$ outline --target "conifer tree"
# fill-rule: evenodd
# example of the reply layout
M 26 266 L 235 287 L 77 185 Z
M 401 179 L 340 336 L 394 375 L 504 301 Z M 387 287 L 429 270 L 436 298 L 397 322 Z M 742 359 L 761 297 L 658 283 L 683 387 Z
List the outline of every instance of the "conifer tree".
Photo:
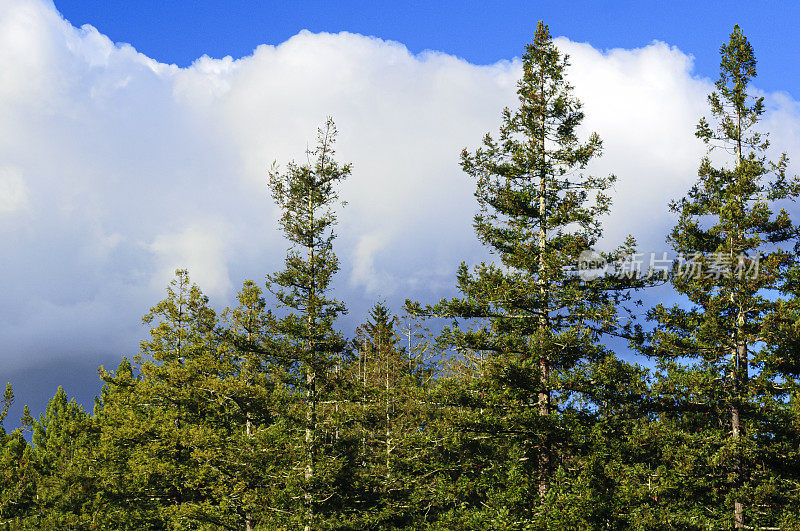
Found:
M 4 422 L 14 401 L 13 389 L 9 381 L 6 386 L 0 409 L 0 526 L 4 529 L 15 529 L 20 527 L 27 517 L 32 514 L 36 506 L 37 475 L 32 448 L 25 439 L 21 427 L 9 432 L 5 431 Z
M 162 507 L 171 503 L 164 495 L 165 487 L 158 471 L 164 467 L 161 463 L 154 466 L 153 462 L 167 456 L 152 451 L 157 445 L 163 425 L 169 422 L 148 395 L 140 376 L 134 374 L 133 364 L 124 357 L 115 371 L 111 372 L 101 367 L 99 373 L 104 382 L 99 399 L 101 406 L 95 413 L 101 436 L 95 449 L 96 465 L 93 472 L 99 483 L 101 496 L 98 500 L 100 514 L 105 527 L 112 529 L 167 527 L 168 521 L 162 514 Z
M 102 431 L 100 451 L 105 454 L 110 470 L 104 472 L 106 491 L 138 519 L 141 526 L 173 526 L 188 522 L 205 525 L 232 526 L 244 521 L 235 478 L 222 463 L 228 463 L 230 448 L 230 433 L 243 426 L 234 403 L 221 393 L 222 381 L 236 370 L 230 350 L 218 332 L 216 312 L 208 306 L 208 299 L 197 286 L 192 284 L 186 270 L 179 270 L 167 290 L 167 297 L 153 307 L 142 320 L 151 326 L 149 339 L 141 342 L 141 352 L 135 359 L 138 371 L 136 375 L 129 363 L 123 362 L 115 375 L 100 371 L 107 384 L 101 399 L 100 421 Z M 121 522 L 130 516 L 113 511 L 113 505 L 108 512 Z
M 207 380 L 220 377 L 220 362 L 222 353 L 218 339 L 213 332 L 217 324 L 216 313 L 208 305 L 208 299 L 197 286 L 193 285 L 186 270 L 178 270 L 165 299 L 157 304 L 143 317 L 143 322 L 151 326 L 149 339 L 141 343 L 141 354 L 137 357 L 142 385 L 139 390 L 152 401 L 153 407 L 161 416 L 160 432 L 157 437 L 157 452 L 168 459 L 151 462 L 151 466 L 162 474 L 165 489 L 164 494 L 171 504 L 163 511 L 169 521 L 178 521 L 183 518 L 214 519 L 219 517 L 214 499 L 209 505 L 210 488 L 202 476 L 211 472 L 197 459 L 199 447 L 211 442 L 206 437 L 214 438 L 217 434 L 219 409 L 206 385 Z
M 379 302 L 372 307 L 365 323 L 358 327 L 352 343 L 356 355 L 346 368 L 353 383 L 356 407 L 351 409 L 358 415 L 361 447 L 361 467 L 359 471 L 359 482 L 363 507 L 363 526 L 371 528 L 397 528 L 411 525 L 415 520 L 417 505 L 410 502 L 419 486 L 415 477 L 420 451 L 425 445 L 420 436 L 425 417 L 420 402 L 430 372 L 416 355 L 420 348 L 408 350 L 403 346 L 398 331 L 399 319 L 391 313 L 385 303 Z M 409 328 L 409 334 L 414 335 L 414 330 Z
M 392 316 L 385 304 L 377 303 L 370 311 L 368 320 L 356 330 L 354 345 L 359 354 L 359 371 L 364 392 L 370 396 L 369 400 L 377 403 L 382 415 L 375 415 L 381 417 L 379 421 L 371 424 L 382 425 L 382 436 L 372 433 L 369 439 L 376 440 L 383 439 L 383 475 L 387 483 L 391 475 L 392 418 L 395 408 L 393 402 L 393 388 L 398 376 L 398 369 L 402 371 L 406 367 L 402 360 L 403 354 L 398 348 L 399 339 L 394 329 L 398 321 L 396 317 Z
M 232 430 L 227 434 L 226 455 L 222 455 L 218 465 L 228 478 L 230 494 L 243 518 L 245 531 L 250 531 L 261 526 L 276 527 L 282 519 L 277 508 L 291 506 L 287 499 L 286 485 L 290 478 L 293 464 L 285 447 L 291 444 L 290 421 L 291 394 L 286 385 L 286 365 L 272 335 L 276 322 L 271 312 L 267 310 L 262 291 L 254 282 L 247 280 L 237 296 L 238 305 L 223 314 L 224 324 L 220 331 L 226 341 L 232 361 L 231 372 L 217 382 L 217 395 L 231 404 L 230 419 Z
M 334 147 L 337 130 L 331 118 L 318 131 L 316 147 L 308 152 L 309 163 L 302 165 L 291 162 L 284 173 L 275 168 L 270 172 L 269 183 L 273 198 L 281 210 L 280 226 L 293 247 L 287 253 L 284 270 L 268 277 L 268 287 L 290 314 L 278 321 L 275 329 L 283 341 L 286 354 L 294 362 L 300 374 L 291 384 L 304 393 L 303 418 L 303 477 L 301 485 L 303 493 L 303 524 L 306 530 L 317 528 L 320 515 L 341 503 L 334 485 L 343 479 L 342 470 L 330 451 L 330 441 L 322 439 L 325 411 L 320 407 L 332 389 L 334 370 L 347 343 L 333 328 L 335 319 L 346 312 L 345 304 L 328 296 L 332 279 L 339 268 L 339 262 L 333 251 L 334 227 L 336 220 L 336 209 L 340 204 L 336 186 L 350 174 L 351 165 L 337 163 Z
M 266 331 L 271 322 L 259 288 L 247 281 L 237 297 L 239 305 L 224 312 L 224 323 L 219 326 L 200 289 L 191 284 L 187 273 L 180 269 L 169 287 L 166 299 L 153 307 L 144 320 L 151 324 L 151 339 L 142 343 L 138 375 L 126 359 L 113 374 L 101 369 L 105 383 L 95 416 L 102 432 L 96 451 L 97 476 L 102 483 L 102 520 L 106 528 L 142 528 L 187 525 L 211 528 L 253 529 L 270 521 L 272 514 L 265 508 L 281 504 L 284 489 L 274 479 L 290 467 L 279 442 L 284 434 L 277 419 L 282 402 L 274 384 L 269 336 Z
M 471 270 L 462 263 L 456 280 L 464 298 L 443 301 L 423 312 L 444 318 L 473 319 L 476 325 L 468 330 L 457 324 L 444 330 L 442 338 L 446 344 L 466 354 L 455 390 L 455 399 L 469 416 L 460 420 L 460 428 L 477 436 L 463 436 L 478 468 L 492 470 L 465 481 L 467 503 L 485 507 L 490 519 L 506 521 L 510 525 L 538 521 L 543 526 L 549 509 L 548 488 L 571 436 L 565 427 L 577 422 L 576 393 L 587 389 L 585 374 L 593 372 L 610 353 L 597 341 L 602 334 L 618 332 L 617 303 L 628 295 L 611 276 L 589 282 L 574 273 L 581 254 L 592 250 L 601 234 L 599 218 L 609 211 L 610 200 L 606 192 L 616 178 L 587 176 L 582 171 L 601 151 L 601 139 L 593 133 L 582 143 L 577 134 L 584 115 L 565 77 L 569 59 L 554 46 L 548 27 L 539 21 L 533 42 L 528 45 L 522 60 L 523 76 L 518 85 L 519 108 L 504 111 L 498 140 L 487 134 L 481 147 L 473 153 L 463 150 L 461 166 L 475 181 L 480 212 L 473 221 L 478 239 L 497 256 L 498 262 L 483 263 Z M 632 240 L 606 259 L 613 259 L 633 247 Z
M 651 353 L 657 357 L 660 374 L 655 390 L 664 405 L 659 421 L 676 429 L 673 441 L 678 441 L 687 451 L 675 456 L 669 469 L 691 466 L 688 476 L 660 483 L 671 521 L 699 528 L 774 526 L 779 522 L 788 494 L 796 490 L 797 447 L 791 448 L 787 438 L 786 401 L 795 391 L 793 362 L 782 366 L 782 360 L 797 360 L 797 334 L 790 322 L 795 318 L 784 296 L 792 294 L 790 269 L 796 265 L 796 253 L 784 246 L 796 241 L 797 231 L 787 212 L 775 203 L 797 197 L 800 187 L 798 179 L 786 175 L 787 159 L 784 154 L 774 164 L 764 156 L 769 143 L 759 124 L 765 110 L 763 97 L 753 97 L 750 83 L 757 73 L 753 48 L 737 24 L 721 50 L 720 76 L 708 100 L 713 120 L 700 119 L 696 135 L 720 156 L 712 162 L 710 155 L 701 160 L 697 182 L 682 199 L 669 205 L 679 220 L 667 239 L 684 258 L 672 278 L 672 286 L 690 303 L 655 307 L 650 315 L 657 325 L 652 337 Z M 689 507 L 684 511 L 674 510 L 683 505 Z
M 84 528 L 99 524 L 94 503 L 97 491 L 97 485 L 90 471 L 90 467 L 97 438 L 97 429 L 93 420 L 74 399 L 69 400 L 63 388 L 59 387 L 55 395 L 49 402 L 45 413 L 32 422 L 32 454 L 37 470 L 35 506 L 25 521 L 27 528 L 50 529 Z

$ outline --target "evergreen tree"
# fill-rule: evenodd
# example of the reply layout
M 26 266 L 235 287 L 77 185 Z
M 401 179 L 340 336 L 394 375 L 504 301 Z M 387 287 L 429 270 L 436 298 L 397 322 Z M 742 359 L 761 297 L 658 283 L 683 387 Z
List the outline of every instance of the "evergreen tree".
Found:
M 397 318 L 392 316 L 385 304 L 377 303 L 370 311 L 368 320 L 356 330 L 354 346 L 358 353 L 358 374 L 363 391 L 365 409 L 369 401 L 378 406 L 366 416 L 373 417 L 367 420 L 370 441 L 380 441 L 381 450 L 368 453 L 382 454 L 380 469 L 382 473 L 372 470 L 376 477 L 384 476 L 384 495 L 388 489 L 386 485 L 391 477 L 393 417 L 395 409 L 394 398 L 394 386 L 398 378 L 398 371 L 402 371 L 406 366 L 403 360 L 404 355 L 398 348 L 399 339 L 394 329 L 397 323 Z
M 337 494 L 337 485 L 346 480 L 346 472 L 342 467 L 343 459 L 335 458 L 334 447 L 345 442 L 323 436 L 329 408 L 321 407 L 335 387 L 335 368 L 340 362 L 347 343 L 333 328 L 335 319 L 347 311 L 344 304 L 328 296 L 332 278 L 339 268 L 339 262 L 333 251 L 333 227 L 336 222 L 335 208 L 340 204 L 336 187 L 351 171 L 350 163 L 341 165 L 334 160 L 334 146 L 337 130 L 331 118 L 318 130 L 317 147 L 308 151 L 309 163 L 301 165 L 291 162 L 283 173 L 273 166 L 269 181 L 273 198 L 282 211 L 280 226 L 292 245 L 285 260 L 285 269 L 268 277 L 269 287 L 281 305 L 289 309 L 289 314 L 277 322 L 276 330 L 282 340 L 285 354 L 294 363 L 300 375 L 291 382 L 292 387 L 304 393 L 303 416 L 303 477 L 300 486 L 303 493 L 303 524 L 308 531 L 321 525 L 325 515 L 334 513 L 343 501 Z
M 197 287 L 191 284 L 187 273 L 180 269 L 168 289 L 167 299 L 154 306 L 144 319 L 151 324 L 150 340 L 143 342 L 137 372 L 126 359 L 113 374 L 100 369 L 105 382 L 96 416 L 101 429 L 96 475 L 102 483 L 103 523 L 109 528 L 183 527 L 247 529 L 265 528 L 273 519 L 274 507 L 285 504 L 286 490 L 280 479 L 291 466 L 284 445 L 286 423 L 279 419 L 286 402 L 276 372 L 269 328 L 273 322 L 258 287 L 248 280 L 237 297 L 239 305 L 224 312 L 221 325 L 207 304 L 208 300 Z
M 32 421 L 32 454 L 37 472 L 35 504 L 25 521 L 25 527 L 31 529 L 82 529 L 101 523 L 95 510 L 95 499 L 98 487 L 90 471 L 94 448 L 97 441 L 97 430 L 92 418 L 74 400 L 69 400 L 63 388 L 59 387 L 55 395 L 49 402 L 45 413 L 37 420 Z
M 8 433 L 4 427 L 4 422 L 14 401 L 14 394 L 10 381 L 6 387 L 0 408 L 0 529 L 15 529 L 20 527 L 26 516 L 32 513 L 36 503 L 36 487 L 37 473 L 32 449 L 24 437 L 20 427 Z
M 102 472 L 106 491 L 115 501 L 108 509 L 120 528 L 132 525 L 129 519 L 135 514 L 140 527 L 161 526 L 178 528 L 188 525 L 235 527 L 244 522 L 238 483 L 227 467 L 231 436 L 242 427 L 235 404 L 221 392 L 222 384 L 236 370 L 234 357 L 218 332 L 216 313 L 208 305 L 208 299 L 190 280 L 185 270 L 178 270 L 167 291 L 167 298 L 155 305 L 143 320 L 151 326 L 149 339 L 142 342 L 141 353 L 135 358 L 139 374 L 135 375 L 129 363 L 123 362 L 115 375 L 100 371 L 107 383 L 102 396 L 102 408 L 99 414 L 102 432 L 100 450 L 109 469 Z M 113 506 L 126 508 L 116 513 Z
M 400 322 L 383 303 L 377 303 L 370 311 L 367 321 L 357 328 L 352 344 L 357 355 L 346 368 L 353 383 L 356 408 L 350 408 L 358 415 L 361 446 L 361 467 L 358 480 L 362 494 L 362 526 L 370 528 L 397 528 L 410 526 L 416 521 L 418 505 L 410 502 L 420 487 L 415 478 L 420 451 L 424 451 L 425 442 L 420 429 L 426 419 L 423 403 L 425 386 L 430 380 L 430 369 L 415 355 L 420 349 L 403 348 L 397 328 Z
M 231 373 L 217 383 L 217 393 L 232 405 L 230 421 L 233 427 L 228 435 L 225 454 L 219 461 L 220 470 L 224 471 L 231 490 L 231 498 L 236 501 L 247 531 L 259 528 L 275 528 L 283 519 L 280 507 L 291 507 L 286 483 L 291 480 L 293 463 L 287 448 L 292 445 L 291 394 L 285 383 L 287 379 L 286 366 L 272 334 L 275 326 L 275 319 L 267 308 L 261 289 L 252 281 L 246 281 L 237 296 L 238 305 L 222 314 L 225 322 L 221 331 L 230 348 L 233 365 Z
M 96 412 L 96 419 L 100 429 L 100 437 L 95 449 L 96 463 L 94 474 L 100 485 L 99 509 L 104 527 L 112 529 L 168 528 L 167 519 L 162 516 L 162 507 L 172 503 L 162 494 L 165 489 L 157 472 L 163 465 L 153 466 L 153 462 L 163 457 L 171 458 L 171 454 L 160 455 L 153 451 L 160 436 L 162 413 L 145 392 L 145 386 L 128 359 L 123 358 L 116 370 L 111 373 L 100 366 L 100 375 L 104 383 L 99 400 L 102 405 Z
M 582 143 L 576 134 L 584 115 L 565 78 L 568 60 L 554 45 L 547 26 L 540 22 L 523 58 L 523 77 L 518 83 L 519 109 L 505 110 L 498 140 L 487 134 L 480 149 L 462 154 L 462 169 L 477 181 L 476 197 L 481 208 L 473 223 L 478 237 L 500 261 L 481 264 L 472 270 L 462 263 L 457 278 L 463 298 L 443 301 L 423 312 L 440 317 L 477 320 L 477 325 L 467 330 L 457 324 L 444 330 L 442 341 L 465 355 L 453 384 L 451 400 L 460 406 L 451 414 L 463 432 L 463 452 L 474 460 L 476 466 L 458 479 L 463 483 L 462 504 L 479 508 L 489 520 L 514 525 L 560 517 L 548 501 L 550 483 L 563 461 L 582 414 L 580 404 L 586 397 L 589 378 L 611 354 L 597 341 L 604 333 L 618 333 L 617 304 L 628 295 L 611 276 L 585 282 L 574 270 L 582 253 L 591 252 L 601 234 L 599 218 L 609 211 L 610 200 L 605 192 L 616 178 L 587 176 L 581 172 L 601 151 L 601 141 L 595 133 Z M 630 239 L 624 248 L 604 258 L 613 260 L 633 247 Z
M 797 230 L 786 211 L 777 207 L 776 202 L 796 198 L 800 189 L 798 179 L 786 176 L 786 155 L 773 164 L 766 159 L 767 137 L 757 129 L 765 109 L 762 97 L 753 97 L 748 85 L 756 75 L 756 61 L 752 46 L 737 25 L 721 49 L 720 76 L 708 100 L 715 123 L 701 118 L 696 133 L 710 148 L 731 156 L 723 166 L 715 166 L 708 155 L 700 163 L 698 180 L 684 198 L 671 204 L 670 209 L 678 215 L 678 222 L 667 239 L 685 259 L 671 279 L 674 289 L 689 302 L 672 306 L 659 305 L 649 313 L 656 324 L 650 352 L 657 358 L 660 377 L 655 389 L 662 402 L 661 424 L 675 428 L 671 440 L 682 447 L 680 453 L 664 448 L 665 477 L 659 481 L 669 513 L 663 519 L 691 528 L 724 527 L 749 528 L 779 525 L 789 500 L 795 498 L 798 464 L 797 434 L 788 420 L 787 401 L 796 391 L 797 314 L 791 312 L 791 302 L 783 298 L 793 290 L 791 270 L 796 264 L 796 253 L 780 246 L 796 240 Z M 669 476 L 681 468 L 683 474 Z

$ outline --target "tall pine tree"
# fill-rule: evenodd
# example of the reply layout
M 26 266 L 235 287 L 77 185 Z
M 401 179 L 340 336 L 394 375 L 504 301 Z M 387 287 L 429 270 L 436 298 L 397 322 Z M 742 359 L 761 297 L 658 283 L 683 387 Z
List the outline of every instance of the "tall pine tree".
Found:
M 340 204 L 336 186 L 350 174 L 351 164 L 339 164 L 334 158 L 334 147 L 337 130 L 331 118 L 319 129 L 316 147 L 308 152 L 309 163 L 302 165 L 291 162 L 284 173 L 274 167 L 270 174 L 269 183 L 274 200 L 281 209 L 280 226 L 292 246 L 285 259 L 285 269 L 268 277 L 269 288 L 289 314 L 277 322 L 276 330 L 284 342 L 285 351 L 300 373 L 291 384 L 304 393 L 303 416 L 303 477 L 301 485 L 303 496 L 303 524 L 306 530 L 317 528 L 321 520 L 320 513 L 329 513 L 342 503 L 336 492 L 336 483 L 343 480 L 343 472 L 330 446 L 339 443 L 323 436 L 327 408 L 322 408 L 335 380 L 333 370 L 340 361 L 347 342 L 333 328 L 335 319 L 347 311 L 344 304 L 329 296 L 331 280 L 340 267 L 333 249 L 336 209 Z
M 472 270 L 462 263 L 456 280 L 464 298 L 443 301 L 424 312 L 439 317 L 476 320 L 470 330 L 458 325 L 444 329 L 443 342 L 467 355 L 455 399 L 460 405 L 456 413 L 465 412 L 460 428 L 472 434 L 464 440 L 480 471 L 473 480 L 462 478 L 468 493 L 461 496 L 464 503 L 485 507 L 488 519 L 518 526 L 524 521 L 556 526 L 555 505 L 548 503 L 550 484 L 571 446 L 592 377 L 600 377 L 601 362 L 612 355 L 597 341 L 601 335 L 618 331 L 617 303 L 628 295 L 611 276 L 585 282 L 574 270 L 582 254 L 591 251 L 601 235 L 600 217 L 609 211 L 610 200 L 606 192 L 616 178 L 584 175 L 587 164 L 601 153 L 601 141 L 595 133 L 582 143 L 577 134 L 584 115 L 565 77 L 569 59 L 554 46 L 548 27 L 539 21 L 534 38 L 523 57 L 523 77 L 518 83 L 519 108 L 504 111 L 498 140 L 487 134 L 480 149 L 462 154 L 462 169 L 476 180 L 480 212 L 473 221 L 478 238 L 499 260 L 480 264 Z M 607 259 L 632 249 L 631 239 L 625 246 Z
M 708 155 L 700 163 L 698 180 L 685 197 L 670 206 L 680 219 L 667 239 L 685 259 L 672 277 L 672 285 L 689 303 L 654 308 L 650 315 L 657 325 L 651 347 L 658 361 L 659 379 L 655 388 L 664 406 L 660 423 L 674 426 L 677 439 L 684 449 L 664 472 L 685 468 L 685 476 L 674 476 L 671 484 L 659 479 L 665 500 L 673 499 L 664 517 L 682 525 L 700 528 L 774 526 L 781 521 L 788 494 L 796 490 L 797 447 L 792 448 L 787 439 L 786 404 L 791 392 L 795 392 L 796 365 L 780 361 L 797 360 L 797 335 L 790 324 L 795 319 L 785 298 L 792 288 L 790 269 L 797 263 L 794 251 L 784 247 L 794 241 L 798 233 L 787 212 L 775 203 L 797 197 L 800 187 L 797 179 L 786 175 L 787 158 L 783 155 L 775 164 L 766 160 L 767 138 L 758 128 L 765 109 L 763 97 L 753 97 L 749 84 L 756 75 L 756 61 L 752 46 L 737 25 L 721 49 L 720 76 L 708 100 L 713 120 L 700 119 L 696 135 L 718 154 L 722 165 L 717 166 Z M 690 507 L 681 514 L 679 507 Z

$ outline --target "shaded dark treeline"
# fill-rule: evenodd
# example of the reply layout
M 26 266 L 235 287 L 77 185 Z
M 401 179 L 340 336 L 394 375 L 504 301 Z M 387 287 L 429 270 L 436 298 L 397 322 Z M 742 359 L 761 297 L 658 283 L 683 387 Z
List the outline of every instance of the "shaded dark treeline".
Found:
M 462 169 L 476 182 L 475 232 L 495 261 L 459 268 L 456 279 L 461 296 L 431 304 L 408 301 L 401 316 L 379 301 L 348 340 L 333 325 L 346 308 L 328 289 L 339 267 L 333 248 L 339 185 L 351 168 L 335 160 L 336 129 L 331 119 L 321 128 L 307 163 L 272 169 L 268 185 L 282 212 L 280 226 L 291 245 L 282 271 L 268 275 L 265 288 L 246 280 L 233 307 L 218 314 L 185 270 L 178 270 L 163 299 L 143 319 L 151 329 L 137 356 L 99 374 L 105 384 L 90 413 L 59 390 L 38 420 L 25 409 L 22 428 L 7 433 L 1 426 L 14 399 L 9 383 L 0 412 L 0 529 L 605 529 L 800 529 L 800 232 L 783 206 L 799 196 L 800 181 L 786 175 L 787 159 L 766 160 L 767 136 L 759 127 L 765 105 L 748 91 L 757 66 L 752 48 L 737 25 L 721 52 L 720 78 L 709 98 L 711 117 L 700 119 L 696 135 L 720 155 L 701 160 L 696 184 L 669 208 L 679 218 L 667 241 L 685 259 L 663 276 L 625 274 L 637 242 L 631 237 L 617 250 L 595 254 L 615 177 L 585 175 L 585 167 L 603 151 L 597 134 L 582 135 L 583 112 L 567 81 L 568 59 L 554 46 L 547 26 L 540 24 L 524 55 L 516 109 L 505 109 L 497 138 L 487 134 L 480 148 L 462 153 Z M 684 303 L 655 306 L 637 323 L 637 298 L 653 284 L 669 282 Z M 620 337 L 652 361 L 653 371 L 623 361 L 608 345 Z M 612 264 L 610 274 L 595 275 L 578 267 L 588 258 Z M 438 320 L 436 335 L 425 329 L 428 319 Z

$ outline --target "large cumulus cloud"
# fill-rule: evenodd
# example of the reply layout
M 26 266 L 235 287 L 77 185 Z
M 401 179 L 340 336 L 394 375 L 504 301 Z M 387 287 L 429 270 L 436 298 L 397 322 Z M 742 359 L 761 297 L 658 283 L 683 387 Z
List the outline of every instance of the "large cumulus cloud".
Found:
M 276 227 L 276 214 L 265 187 L 270 163 L 301 159 L 319 124 L 332 114 L 339 128 L 339 159 L 354 162 L 353 175 L 340 191 L 349 204 L 342 212 L 337 251 L 343 263 L 336 291 L 354 309 L 345 328 L 362 317 L 364 309 L 379 295 L 396 302 L 407 296 L 430 301 L 452 293 L 454 269 L 460 260 L 477 261 L 486 255 L 472 236 L 473 185 L 457 167 L 461 147 L 477 145 L 485 132 L 497 128 L 502 107 L 515 104 L 515 83 L 521 70 L 518 58 L 480 67 L 439 51 L 413 55 L 401 44 L 355 34 L 300 34 L 277 46 L 261 46 L 242 59 L 201 57 L 187 69 L 159 63 L 122 44 L 113 43 L 91 26 L 75 28 L 48 3 L 38 0 L 0 0 L 0 236 L 3 248 L 0 282 L 0 363 L 6 372 L 53 358 L 132 354 L 142 333 L 138 318 L 160 297 L 176 266 L 188 267 L 194 279 L 221 306 L 227 304 L 243 278 L 257 278 L 279 267 L 286 247 Z M 665 209 L 668 199 L 680 196 L 694 178 L 703 147 L 693 136 L 694 124 L 704 112 L 710 81 L 693 76 L 691 56 L 660 42 L 640 49 L 603 51 L 559 37 L 557 45 L 571 55 L 570 78 L 586 109 L 585 131 L 596 130 L 605 141 L 605 156 L 590 171 L 617 174 L 615 213 L 607 221 L 609 246 L 633 232 L 645 249 L 660 250 L 671 219 Z M 775 147 L 797 151 L 798 105 L 786 94 L 768 95 Z

